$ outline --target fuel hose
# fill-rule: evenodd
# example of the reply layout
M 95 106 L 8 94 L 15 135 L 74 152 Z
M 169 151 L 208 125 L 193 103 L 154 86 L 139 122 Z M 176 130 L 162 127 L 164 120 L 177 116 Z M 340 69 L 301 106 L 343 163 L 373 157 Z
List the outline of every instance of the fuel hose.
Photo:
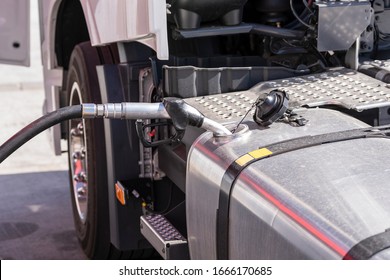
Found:
M 186 125 L 197 126 L 212 132 L 217 136 L 231 135 L 230 131 L 222 125 L 205 117 L 193 107 L 175 98 L 166 98 L 163 103 L 122 103 L 100 104 L 84 104 L 66 107 L 61 108 L 46 115 L 34 121 L 25 127 L 0 146 L 0 164 L 16 150 L 38 134 L 54 125 L 71 119 L 86 118 L 130 119 L 172 119 L 175 125 L 184 119 Z
M 64 107 L 57 110 L 49 113 L 34 121 L 28 125 L 18 132 L 8 140 L 4 144 L 0 146 L 0 164 L 16 150 L 31 139 L 43 131 L 51 127 L 52 126 L 67 120 L 78 118 L 82 118 L 82 105 L 76 105 L 74 106 Z

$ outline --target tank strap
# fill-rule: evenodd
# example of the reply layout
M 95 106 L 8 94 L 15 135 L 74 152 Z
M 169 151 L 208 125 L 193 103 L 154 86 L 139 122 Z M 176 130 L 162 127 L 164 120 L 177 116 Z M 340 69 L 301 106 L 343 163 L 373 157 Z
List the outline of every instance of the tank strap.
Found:
M 288 140 L 269 145 L 247 153 L 241 156 L 228 167 L 222 179 L 219 197 L 219 202 L 216 215 L 217 227 L 216 231 L 217 235 L 216 239 L 217 249 L 217 259 L 228 259 L 229 218 L 229 210 L 231 193 L 236 180 L 242 171 L 251 164 L 265 158 L 271 157 L 293 151 L 315 146 L 332 143 L 356 139 L 377 137 L 378 138 L 390 138 L 390 125 L 373 127 L 336 132 L 312 136 L 306 136 Z
M 344 256 L 343 260 L 365 260 L 369 259 L 376 254 L 386 249 L 390 248 L 390 228 L 384 232 L 378 234 L 367 238 L 358 243 L 351 248 L 348 253 Z

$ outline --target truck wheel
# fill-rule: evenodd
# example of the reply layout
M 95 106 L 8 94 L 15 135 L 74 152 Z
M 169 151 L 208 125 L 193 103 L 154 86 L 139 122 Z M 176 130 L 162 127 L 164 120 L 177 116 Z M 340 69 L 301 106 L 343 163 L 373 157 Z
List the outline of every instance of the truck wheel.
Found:
M 103 122 L 101 119 L 89 120 L 76 119 L 70 121 L 68 127 L 68 142 L 71 195 L 74 220 L 77 235 L 83 250 L 90 259 L 125 259 L 146 256 L 143 251 L 118 251 L 110 242 L 110 232 L 108 206 L 107 170 L 106 161 L 106 151 Z M 91 47 L 90 43 L 83 43 L 76 46 L 71 56 L 66 83 L 66 89 L 69 99 L 69 105 L 75 105 L 83 103 L 101 103 L 101 99 L 96 70 L 96 65 L 114 62 L 113 52 L 108 51 L 108 47 L 101 49 Z
M 94 259 L 103 259 L 109 257 L 110 247 L 108 208 L 107 184 L 105 146 L 103 124 L 101 120 L 88 120 L 77 119 L 69 121 L 68 129 L 68 148 L 71 193 L 74 221 L 77 235 L 83 250 L 88 257 Z M 69 96 L 69 105 L 75 105 L 83 103 L 101 103 L 95 66 L 101 63 L 97 51 L 91 47 L 89 43 L 83 43 L 74 48 L 70 61 L 66 84 L 67 96 Z
M 120 251 L 113 246 L 110 241 L 110 228 L 108 208 L 108 196 L 106 154 L 103 119 L 88 120 L 76 119 L 68 122 L 68 151 L 71 195 L 73 211 L 73 215 L 77 236 L 84 252 L 90 259 L 146 259 L 159 257 L 154 249 L 147 249 L 127 251 Z M 75 105 L 83 103 L 102 103 L 96 70 L 96 65 L 117 63 L 119 59 L 115 56 L 116 52 L 108 47 L 94 48 L 87 42 L 78 45 L 74 48 L 70 60 L 65 88 L 70 105 Z

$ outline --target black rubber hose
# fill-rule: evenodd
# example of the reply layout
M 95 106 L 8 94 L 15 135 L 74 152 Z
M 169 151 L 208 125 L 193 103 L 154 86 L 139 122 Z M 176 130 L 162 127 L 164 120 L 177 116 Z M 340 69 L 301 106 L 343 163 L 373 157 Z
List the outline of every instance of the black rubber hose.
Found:
M 31 123 L 18 132 L 3 144 L 0 148 L 0 163 L 1 163 L 16 150 L 28 141 L 43 131 L 63 121 L 82 117 L 82 105 L 77 105 L 73 106 L 65 107 L 52 112 L 47 114 Z
M 374 78 L 386 83 L 390 83 L 390 71 L 385 70 L 380 68 L 368 65 L 361 65 L 358 70 L 363 73 Z

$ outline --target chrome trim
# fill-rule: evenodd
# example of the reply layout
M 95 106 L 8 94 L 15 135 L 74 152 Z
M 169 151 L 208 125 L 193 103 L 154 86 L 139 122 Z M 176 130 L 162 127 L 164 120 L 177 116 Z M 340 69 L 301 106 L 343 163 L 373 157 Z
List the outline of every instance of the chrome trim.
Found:
M 208 118 L 204 118 L 204 119 L 203 123 L 201 127 L 209 131 L 212 131 L 214 134 L 214 136 L 225 136 L 232 135 L 232 132 L 230 131 L 225 127 L 219 123 Z
M 70 171 L 72 175 L 72 181 L 75 203 L 79 217 L 82 223 L 86 223 L 86 221 L 88 210 L 88 176 L 87 172 L 88 168 L 87 164 L 88 160 L 87 156 L 87 141 L 85 131 L 85 119 L 69 120 L 69 151 Z M 75 81 L 72 86 L 70 100 L 70 105 L 74 105 L 72 103 L 74 95 L 77 95 L 80 103 L 82 103 L 81 91 L 79 86 Z

